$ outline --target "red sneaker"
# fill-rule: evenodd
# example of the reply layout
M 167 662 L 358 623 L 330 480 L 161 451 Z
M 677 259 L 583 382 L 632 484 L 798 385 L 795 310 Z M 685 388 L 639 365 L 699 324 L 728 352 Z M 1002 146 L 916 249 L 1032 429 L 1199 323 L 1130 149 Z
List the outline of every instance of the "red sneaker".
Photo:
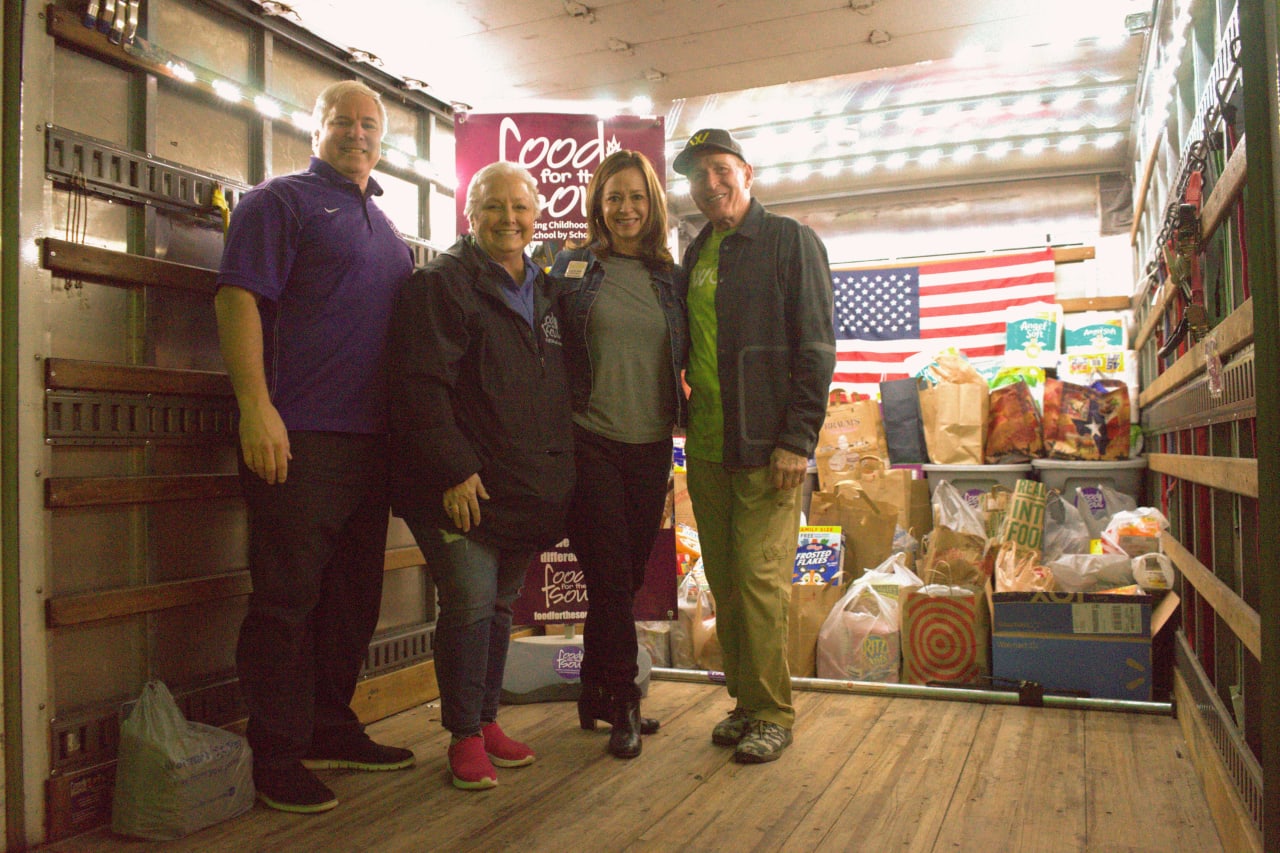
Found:
M 482 733 L 485 751 L 494 765 L 506 768 L 526 766 L 534 762 L 535 756 L 531 748 L 525 744 L 512 739 L 506 735 L 495 721 L 482 727 Z
M 464 790 L 481 790 L 495 787 L 498 784 L 495 771 L 485 750 L 485 740 L 479 735 L 473 735 L 452 744 L 448 750 L 448 760 L 454 786 Z

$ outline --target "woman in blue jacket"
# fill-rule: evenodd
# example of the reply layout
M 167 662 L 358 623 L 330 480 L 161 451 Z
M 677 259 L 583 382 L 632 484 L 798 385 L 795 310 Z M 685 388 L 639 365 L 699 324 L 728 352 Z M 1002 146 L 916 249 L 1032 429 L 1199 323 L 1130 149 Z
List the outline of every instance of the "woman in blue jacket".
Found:
M 632 608 L 662 517 L 670 471 L 673 427 L 684 424 L 685 402 L 681 376 L 687 345 L 687 325 L 683 303 L 685 280 L 666 246 L 667 221 L 665 196 L 651 162 L 640 152 L 621 150 L 606 157 L 588 185 L 588 242 L 586 247 L 559 253 L 550 272 L 559 288 L 557 300 L 572 396 L 576 482 L 567 523 L 571 544 L 585 575 L 589 605 L 585 626 L 579 716 L 582 727 L 593 730 L 598 719 L 612 724 L 608 751 L 627 759 L 641 753 L 641 734 L 657 731 L 658 721 L 640 718 L 636 635 Z

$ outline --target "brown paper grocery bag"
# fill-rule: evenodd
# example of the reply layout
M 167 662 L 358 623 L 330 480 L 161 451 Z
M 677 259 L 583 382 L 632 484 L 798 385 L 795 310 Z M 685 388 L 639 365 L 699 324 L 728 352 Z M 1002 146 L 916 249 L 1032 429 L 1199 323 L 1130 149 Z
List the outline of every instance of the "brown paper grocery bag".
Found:
M 868 455 L 882 459 L 887 458 L 888 450 L 878 402 L 870 400 L 860 400 L 852 403 L 839 403 L 828 407 L 826 417 L 820 430 L 815 455 L 820 490 L 830 491 L 836 481 L 847 478 L 860 458 Z
M 968 382 L 962 383 L 942 382 L 934 386 L 920 389 L 920 402 L 929 457 L 932 463 L 948 465 L 981 465 L 984 461 L 984 441 L 988 415 L 988 390 L 985 382 Z
M 791 676 L 796 677 L 814 677 L 816 673 L 816 646 L 818 634 L 830 611 L 846 591 L 847 587 L 828 584 L 793 584 L 788 612 L 788 659 Z
M 913 479 L 912 470 L 899 468 L 885 468 L 881 459 L 867 456 L 859 460 L 850 479 L 878 504 L 893 508 L 897 515 L 897 524 L 919 541 L 932 527 L 932 510 L 927 479 Z M 837 483 L 835 489 L 838 494 L 842 483 Z
M 806 518 L 808 524 L 812 526 L 837 526 L 841 525 L 837 504 L 838 497 L 836 492 L 816 491 L 810 495 L 809 509 Z
M 1038 554 L 1042 551 L 1045 508 L 1047 497 L 1047 487 L 1043 482 L 1021 479 L 1017 481 L 997 539 L 1002 543 L 1013 542 Z
M 981 585 L 985 583 L 991 568 L 991 562 L 985 559 L 987 541 L 984 536 L 957 531 L 945 526 L 934 527 L 929 537 L 924 560 L 917 574 L 925 584 L 970 585 Z
M 913 684 L 927 684 L 931 682 L 971 683 L 990 673 L 990 621 L 985 592 L 982 587 L 926 587 L 910 592 L 903 601 L 901 630 L 902 682 Z
M 846 484 L 838 494 L 837 509 L 845 541 L 845 567 L 847 576 L 853 578 L 861 577 L 863 570 L 876 567 L 893 553 L 893 542 L 897 524 L 897 514 L 891 507 L 877 503 L 855 484 Z

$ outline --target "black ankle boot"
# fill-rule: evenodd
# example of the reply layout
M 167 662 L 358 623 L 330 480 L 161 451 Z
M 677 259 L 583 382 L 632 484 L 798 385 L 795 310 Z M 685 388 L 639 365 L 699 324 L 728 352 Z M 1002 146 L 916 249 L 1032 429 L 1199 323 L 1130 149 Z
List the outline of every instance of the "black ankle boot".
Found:
M 640 754 L 642 745 L 641 732 L 641 720 L 639 710 L 639 702 L 635 700 L 621 700 L 613 703 L 612 729 L 608 745 L 609 753 L 620 758 L 634 758 Z
M 603 687 L 583 685 L 578 702 L 578 711 L 580 727 L 585 730 L 595 730 L 597 721 L 612 723 L 614 718 L 612 694 Z M 651 735 L 659 731 L 660 723 L 656 718 L 640 717 L 640 734 Z
M 598 686 L 583 685 L 577 704 L 580 727 L 585 730 L 595 730 L 597 720 L 611 723 L 611 716 L 608 698 L 602 688 Z

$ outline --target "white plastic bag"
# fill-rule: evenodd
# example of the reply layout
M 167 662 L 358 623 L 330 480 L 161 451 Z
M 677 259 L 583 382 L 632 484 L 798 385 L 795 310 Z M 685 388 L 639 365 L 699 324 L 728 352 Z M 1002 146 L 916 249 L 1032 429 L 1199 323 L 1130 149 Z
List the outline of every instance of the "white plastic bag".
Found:
M 233 732 L 185 720 L 164 683 L 154 680 L 145 685 L 138 702 L 121 725 L 112 813 L 112 828 L 115 833 L 153 840 L 174 840 L 247 811 L 253 804 L 252 759 L 247 740 Z
M 1129 585 L 1134 583 L 1131 559 L 1123 554 L 1064 554 L 1046 564 L 1058 585 L 1063 591 L 1071 593 L 1101 591 Z
M 816 658 L 818 678 L 895 683 L 899 681 L 900 661 L 899 607 L 896 599 L 877 590 L 873 584 L 861 580 L 851 586 L 849 590 L 833 608 L 819 632 Z
M 1160 535 L 1170 527 L 1168 521 L 1159 510 L 1148 507 L 1139 507 L 1135 510 L 1118 512 L 1112 516 L 1101 535 L 1103 551 L 1110 553 L 1125 554 L 1132 558 L 1148 553 L 1157 553 L 1161 552 Z

